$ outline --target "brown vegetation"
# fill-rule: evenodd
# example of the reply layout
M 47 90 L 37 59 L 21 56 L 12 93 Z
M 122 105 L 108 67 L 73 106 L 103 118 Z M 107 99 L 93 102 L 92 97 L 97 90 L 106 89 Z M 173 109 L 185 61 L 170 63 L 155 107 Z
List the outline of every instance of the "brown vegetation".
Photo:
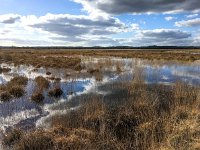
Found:
M 62 56 L 58 57 L 54 57 L 50 56 L 44 57 L 40 56 L 43 54 L 38 51 L 37 53 L 32 52 L 28 52 L 24 51 L 25 52 L 11 51 L 7 52 L 7 51 L 2 52 L 1 50 L 0 55 L 0 62 L 8 63 L 9 64 L 13 63 L 16 65 L 31 65 L 37 68 L 43 67 L 50 68 L 67 68 L 76 70 L 76 69 L 80 70 L 80 68 L 77 68 L 77 64 L 78 66 L 81 62 L 81 60 L 80 58 L 64 57 Z
M 22 131 L 18 129 L 14 129 L 10 132 L 8 132 L 10 133 L 6 135 L 3 140 L 3 144 L 9 146 L 13 145 L 20 140 L 22 135 Z
M 13 78 L 9 81 L 11 82 L 8 82 L 8 85 L 12 86 L 13 85 L 22 85 L 23 86 L 27 85 L 28 79 L 27 77 L 22 76 L 18 76 Z
M 39 92 L 36 92 L 32 94 L 31 99 L 33 101 L 37 103 L 40 103 L 44 100 L 45 96 L 44 98 L 43 93 Z
M 25 94 L 25 87 L 27 84 L 28 80 L 29 79 L 23 76 L 18 76 L 13 78 L 5 85 L 1 85 L 0 92 L 1 101 L 8 101 L 14 97 L 15 98 L 19 98 Z
M 198 144 L 200 128 L 199 129 L 200 122 L 198 121 L 199 113 L 200 100 L 198 96 L 198 89 L 188 85 L 178 82 L 174 86 L 154 85 L 147 85 L 137 82 L 120 84 L 121 90 L 125 90 L 128 92 L 123 97 L 122 103 L 117 103 L 120 96 L 118 91 L 112 95 L 112 99 L 105 97 L 103 100 L 101 96 L 94 95 L 89 98 L 85 99 L 82 96 L 82 105 L 79 109 L 72 111 L 68 114 L 58 115 L 52 118 L 52 128 L 45 130 L 37 130 L 23 135 L 18 142 L 14 142 L 14 147 L 21 150 L 30 149 L 51 149 L 55 150 L 66 149 L 136 149 L 140 150 L 155 149 L 192 149 L 199 148 Z M 107 102 L 108 100 L 115 101 L 116 105 Z M 6 145 L 11 145 L 7 143 Z
M 11 69 L 9 68 L 2 67 L 4 68 L 0 67 L 0 75 L 2 73 L 6 73 L 11 71 Z
M 9 93 L 16 98 L 19 98 L 23 96 L 25 92 L 24 87 L 20 86 L 13 86 L 9 88 Z
M 51 72 L 47 71 L 46 74 L 47 75 L 51 75 Z
M 107 49 L 101 50 L 98 49 L 94 50 L 82 50 L 78 49 L 74 50 L 66 50 L 62 49 L 58 50 L 51 50 L 45 49 L 37 50 L 31 49 L 27 50 L 25 49 L 21 49 L 17 51 L 13 50 L 1 50 L 0 53 L 0 62 L 13 63 L 16 65 L 24 64 L 28 65 L 32 65 L 36 67 L 41 67 L 41 66 L 45 67 L 60 68 L 67 68 L 74 69 L 78 71 L 79 71 L 85 68 L 81 64 L 81 59 L 77 57 L 81 55 L 86 56 L 110 56 L 128 58 L 135 58 L 150 59 L 150 60 L 154 59 L 158 60 L 162 59 L 166 60 L 187 61 L 192 61 L 199 60 L 200 58 L 199 49 L 193 50 L 184 49 L 178 50 L 175 49 L 171 50 L 164 49 L 162 50 L 154 50 L 150 49 L 142 50 L 138 49 L 138 50 L 121 49 L 105 50 Z M 64 57 L 64 56 L 68 56 L 69 57 Z M 70 56 L 74 56 L 73 58 Z M 41 57 L 44 56 L 46 57 Z
M 81 107 L 71 111 L 66 114 L 57 114 L 50 119 L 51 127 L 47 129 L 37 129 L 26 133 L 15 129 L 4 137 L 3 144 L 16 150 L 27 150 L 25 149 L 36 150 L 46 149 L 53 150 L 78 149 L 123 149 L 150 150 L 189 149 L 200 149 L 200 109 L 199 88 L 180 82 L 170 86 L 162 85 L 146 85 L 144 81 L 145 75 L 142 69 L 135 67 L 134 70 L 135 72 L 133 81 L 120 83 L 112 84 L 107 87 L 103 87 L 105 92 L 112 91 L 104 96 L 95 94 L 89 97 L 80 96 Z M 88 51 L 38 51 L 37 53 L 32 51 L 22 51 L 22 56 L 27 56 L 30 58 L 23 58 L 12 52 L 8 54 L 1 52 L 1 59 L 9 63 L 22 64 L 30 64 L 38 67 L 42 66 L 60 68 L 67 68 L 81 70 L 80 59 L 65 57 L 62 55 L 86 55 L 91 56 L 95 55 L 100 56 L 108 56 L 131 57 L 150 59 L 164 59 L 188 61 L 192 61 L 200 59 L 199 55 L 193 55 L 182 51 L 178 54 L 171 51 L 108 51 L 93 51 Z M 16 77 L 6 84 L 0 86 L 1 100 L 6 101 L 14 96 L 19 97 L 24 94 L 24 88 L 28 80 L 24 77 Z M 38 104 L 44 100 L 43 91 L 49 88 L 49 83 L 48 79 L 57 80 L 54 76 L 47 79 L 43 77 L 36 77 L 37 89 L 30 98 Z M 55 86 L 47 92 L 50 97 L 59 97 L 64 93 L 60 87 Z M 98 81 L 102 80 L 101 70 L 102 66 L 94 69 L 88 69 L 87 72 L 95 77 Z M 123 70 L 119 63 L 116 66 L 116 72 L 120 74 Z M 45 57 L 40 57 L 34 62 L 32 58 L 40 55 Z M 112 66 L 112 62 L 107 62 Z
M 57 87 L 53 89 L 51 89 L 48 93 L 48 95 L 51 97 L 60 97 L 63 93 L 62 89 L 58 87 Z
M 1 92 L 0 95 L 0 100 L 4 102 L 9 101 L 12 97 L 10 93 L 6 91 L 5 92 Z
M 45 77 L 39 76 L 35 78 L 35 82 L 37 83 L 37 88 L 40 90 L 47 89 L 49 86 L 49 82 Z

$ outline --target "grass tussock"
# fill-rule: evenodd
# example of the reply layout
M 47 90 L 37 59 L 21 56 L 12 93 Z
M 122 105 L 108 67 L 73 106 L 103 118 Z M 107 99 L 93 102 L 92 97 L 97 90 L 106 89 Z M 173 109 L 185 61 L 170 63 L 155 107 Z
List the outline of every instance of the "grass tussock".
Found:
M 51 97 L 56 97 L 56 98 L 61 96 L 63 93 L 62 89 L 60 87 L 56 87 L 56 88 L 49 90 L 48 95 Z
M 2 67 L 4 68 L 0 67 L 0 74 L 3 73 L 7 73 L 11 71 L 11 69 L 9 68 Z
M 48 71 L 47 70 L 46 75 L 51 75 L 52 73 Z
M 86 71 L 91 74 L 99 73 L 100 71 L 101 70 L 97 69 L 90 68 Z
M 22 97 L 25 93 L 24 87 L 20 86 L 13 86 L 9 88 L 9 93 L 16 98 L 18 98 Z
M 36 103 L 40 103 L 43 102 L 43 101 L 45 97 L 43 94 L 45 92 L 43 91 L 49 88 L 50 84 L 49 80 L 44 77 L 40 76 L 39 76 L 34 79 L 34 80 L 36 84 L 34 91 L 32 94 L 31 99 L 33 101 Z
M 44 93 L 38 92 L 36 92 L 32 94 L 31 99 L 33 101 L 37 103 L 41 103 L 44 99 L 45 98 L 43 94 Z
M 123 84 L 121 88 L 127 90 L 127 94 L 124 98 L 123 102 L 116 105 L 111 105 L 106 102 L 108 97 L 103 99 L 101 96 L 95 95 L 82 101 L 82 105 L 81 107 L 66 114 L 58 115 L 54 116 L 51 120 L 51 128 L 46 130 L 37 130 L 33 132 L 29 132 L 23 135 L 14 146 L 18 149 L 22 150 L 27 148 L 30 149 L 51 149 L 55 150 L 66 149 L 136 149 L 140 150 L 155 149 L 192 149 L 199 148 L 198 144 L 198 140 L 200 140 L 200 122 L 198 121 L 200 101 L 198 97 L 198 90 L 192 87 L 179 82 L 173 86 L 153 85 L 137 84 L 133 82 L 132 84 Z M 115 96 L 112 94 L 112 100 L 118 99 L 118 91 Z
M 12 78 L 7 84 L 3 85 L 1 85 L 0 90 L 0 100 L 4 102 L 7 101 L 11 100 L 13 98 L 18 98 L 22 97 L 25 93 L 25 86 L 26 86 L 28 82 L 28 78 L 23 76 L 19 76 Z
M 35 83 L 36 81 L 37 87 L 38 89 L 43 90 L 48 88 L 50 83 L 49 80 L 44 77 L 40 76 L 39 76 L 35 78 Z
M 12 85 L 10 86 L 15 85 L 19 85 L 26 86 L 28 82 L 28 78 L 23 76 L 18 76 L 13 78 L 12 78 L 8 84 Z
M 5 92 L 1 92 L 0 96 L 0 100 L 4 102 L 9 101 L 12 97 L 10 93 L 6 91 Z

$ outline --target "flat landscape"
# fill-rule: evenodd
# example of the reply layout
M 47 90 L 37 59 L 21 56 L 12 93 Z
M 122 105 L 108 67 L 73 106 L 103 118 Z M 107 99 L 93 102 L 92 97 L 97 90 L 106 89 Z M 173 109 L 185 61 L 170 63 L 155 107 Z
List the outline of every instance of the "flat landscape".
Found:
M 1 48 L 0 53 L 0 149 L 11 150 L 55 150 L 78 149 L 108 149 L 113 150 L 117 149 L 122 150 L 128 149 L 141 150 L 169 150 L 174 149 L 187 150 L 200 149 L 200 49 L 99 49 L 69 49 L 59 48 L 55 49 L 41 48 Z

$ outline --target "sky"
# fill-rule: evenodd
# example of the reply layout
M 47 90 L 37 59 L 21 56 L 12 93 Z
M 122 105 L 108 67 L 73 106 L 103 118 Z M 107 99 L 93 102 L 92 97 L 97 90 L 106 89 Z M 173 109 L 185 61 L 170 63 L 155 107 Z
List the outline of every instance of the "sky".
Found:
M 0 46 L 136 46 L 134 47 L 155 45 L 164 46 L 200 46 L 200 0 L 0 0 L 1 7 L 0 12 Z

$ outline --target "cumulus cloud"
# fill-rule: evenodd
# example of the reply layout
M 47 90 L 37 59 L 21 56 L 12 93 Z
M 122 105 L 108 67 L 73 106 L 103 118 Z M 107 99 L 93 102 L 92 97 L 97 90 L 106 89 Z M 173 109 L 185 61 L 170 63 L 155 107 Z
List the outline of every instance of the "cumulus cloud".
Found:
M 132 13 L 155 13 L 172 12 L 172 13 L 176 12 L 191 11 L 199 11 L 200 9 L 200 1 L 198 0 L 152 0 L 154 1 L 146 0 L 72 0 L 75 2 L 83 4 L 84 10 L 86 10 L 90 13 L 100 12 L 104 12 L 109 14 L 113 14 Z
M 45 42 L 46 43 L 53 43 L 59 45 L 73 45 L 75 42 L 78 45 L 86 45 L 89 43 L 92 45 L 99 43 L 99 45 L 103 45 L 103 43 L 108 43 L 112 44 L 117 43 L 110 37 L 115 34 L 127 32 L 131 32 L 139 29 L 139 25 L 134 23 L 127 25 L 122 22 L 118 19 L 114 17 L 109 16 L 96 16 L 94 17 L 86 15 L 80 15 L 58 14 L 46 14 L 46 15 L 38 17 L 34 15 L 20 16 L 20 20 L 12 24 L 12 26 L 6 24 L 2 25 L 0 24 L 1 31 L 0 32 L 0 42 L 4 41 L 6 43 L 15 43 L 27 45 L 27 44 L 34 45 L 38 43 L 40 45 L 41 42 L 37 42 L 39 38 L 46 46 Z
M 47 15 L 37 18 L 31 19 L 35 21 L 33 21 L 28 24 L 26 23 L 27 26 L 38 29 L 55 34 L 60 36 L 69 37 L 74 37 L 86 35 L 109 35 L 118 33 L 123 32 L 127 32 L 138 29 L 140 25 L 136 24 L 132 24 L 128 26 L 123 23 L 118 19 L 113 17 L 106 18 L 102 17 L 94 18 L 87 16 L 82 15 L 78 16 L 66 14 L 55 15 L 53 14 L 47 14 Z M 29 22 L 25 20 L 27 19 L 23 19 L 24 22 Z M 72 38 L 75 39 L 77 38 Z
M 92 14 L 84 15 L 54 14 L 47 14 L 43 16 L 28 15 L 26 16 L 9 14 L 0 16 L 0 45 L 6 45 L 29 46 L 71 46 L 110 46 L 125 45 L 136 46 L 159 45 L 187 45 L 194 44 L 198 45 L 199 36 L 194 39 L 190 33 L 175 29 L 163 29 L 145 30 L 136 23 L 130 22 L 126 24 L 121 21 L 118 18 L 103 14 L 104 15 L 96 15 Z M 170 20 L 175 18 L 167 18 Z
M 168 16 L 169 17 L 165 17 L 166 22 L 167 21 L 170 21 L 176 19 L 176 17 Z
M 196 19 L 186 20 L 175 22 L 175 26 L 180 27 L 196 27 L 200 26 L 200 18 L 194 18 Z
M 0 15 L 0 23 L 9 24 L 13 24 L 20 19 L 21 16 L 16 14 L 7 14 L 3 15 Z

